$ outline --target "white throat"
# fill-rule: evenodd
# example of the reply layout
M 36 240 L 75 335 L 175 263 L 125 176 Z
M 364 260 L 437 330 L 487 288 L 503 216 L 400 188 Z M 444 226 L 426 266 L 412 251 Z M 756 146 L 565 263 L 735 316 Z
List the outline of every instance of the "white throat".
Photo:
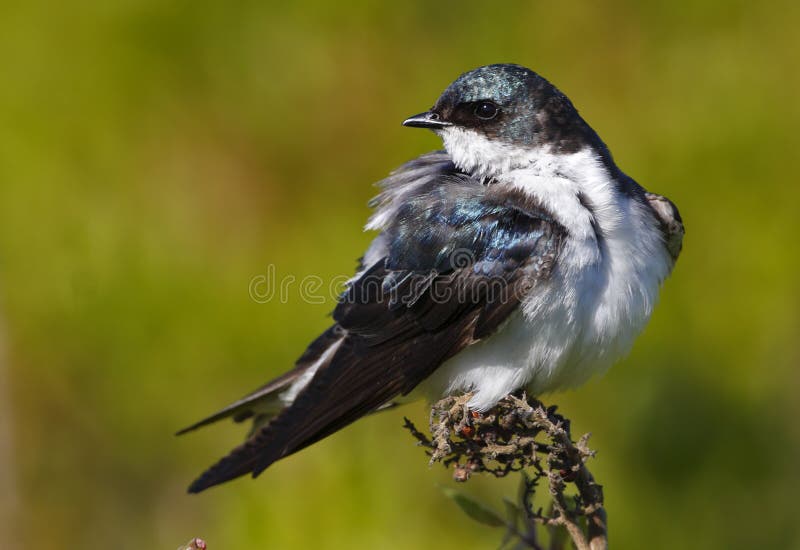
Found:
M 498 140 L 491 140 L 476 131 L 455 126 L 438 129 L 437 134 L 442 138 L 445 148 L 459 169 L 480 179 L 487 179 L 516 169 L 529 167 L 535 163 L 542 153 L 536 149 L 519 147 L 504 143 Z

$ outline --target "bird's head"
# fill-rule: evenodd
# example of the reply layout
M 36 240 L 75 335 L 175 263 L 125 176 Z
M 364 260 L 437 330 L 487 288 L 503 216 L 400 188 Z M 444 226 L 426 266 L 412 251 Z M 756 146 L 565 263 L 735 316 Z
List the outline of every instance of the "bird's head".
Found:
M 461 75 L 445 90 L 430 110 L 406 119 L 403 125 L 431 129 L 441 136 L 446 149 L 460 169 L 482 177 L 490 177 L 504 171 L 522 167 L 544 153 L 563 154 L 576 152 L 588 144 L 594 134 L 578 114 L 569 99 L 545 79 L 527 68 L 511 64 L 496 64 L 478 68 Z

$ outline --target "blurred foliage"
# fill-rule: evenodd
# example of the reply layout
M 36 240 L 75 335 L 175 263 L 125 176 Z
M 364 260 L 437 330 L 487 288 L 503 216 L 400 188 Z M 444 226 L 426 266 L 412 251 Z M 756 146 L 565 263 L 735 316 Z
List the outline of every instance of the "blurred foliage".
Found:
M 196 534 L 212 548 L 492 548 L 497 534 L 467 521 L 436 488 L 451 476 L 426 464 L 401 428 L 402 415 L 425 419 L 424 404 L 373 416 L 273 467 L 256 481 L 242 480 L 191 498 L 183 491 L 192 477 L 240 440 L 244 429 L 226 424 L 177 440 L 171 433 L 287 369 L 310 338 L 325 327 L 331 304 L 305 304 L 294 291 L 287 302 L 254 303 L 248 296 L 248 283 L 273 263 L 279 275 L 349 275 L 370 236 L 360 232 L 374 181 L 416 154 L 440 147 L 432 133 L 400 128 L 400 120 L 431 105 L 441 90 L 461 72 L 486 63 L 514 61 L 538 70 L 566 92 L 610 146 L 622 168 L 650 189 L 677 202 L 688 226 L 684 252 L 650 325 L 627 360 L 578 391 L 549 397 L 600 452 L 592 470 L 605 485 L 612 544 L 620 548 L 800 548 L 795 506 L 800 477 L 800 344 L 800 260 L 797 180 L 800 4 L 791 1 L 513 2 L 292 3 L 155 1 L 11 2 L 0 3 L 0 308 L 7 360 L 0 372 L 0 411 L 11 432 L 0 444 L 9 486 L 0 497 L 6 548 L 173 548 Z M 493 480 L 475 480 L 470 489 L 494 500 L 514 490 Z

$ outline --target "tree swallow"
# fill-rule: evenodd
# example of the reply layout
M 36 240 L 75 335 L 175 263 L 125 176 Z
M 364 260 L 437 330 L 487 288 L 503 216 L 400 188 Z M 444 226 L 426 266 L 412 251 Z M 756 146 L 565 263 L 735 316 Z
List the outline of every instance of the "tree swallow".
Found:
M 333 312 L 333 325 L 309 345 L 293 369 L 217 413 L 179 432 L 183 433 L 224 418 L 253 421 L 247 441 L 200 476 L 188 489 L 194 493 L 248 473 L 255 477 L 275 462 L 340 430 L 362 416 L 417 395 L 436 400 L 447 394 L 471 392 L 470 407 L 478 412 L 489 409 L 504 396 L 521 388 L 534 395 L 579 385 L 626 353 L 652 313 L 662 281 L 669 275 L 681 249 L 684 227 L 675 205 L 666 198 L 648 192 L 618 168 L 606 146 L 565 95 L 537 73 L 515 64 L 484 66 L 463 74 L 444 91 L 431 110 L 405 119 L 404 126 L 432 129 L 443 140 L 445 151 L 428 153 L 403 165 L 380 184 L 382 191 L 370 204 L 375 210 L 365 229 L 378 232 Z

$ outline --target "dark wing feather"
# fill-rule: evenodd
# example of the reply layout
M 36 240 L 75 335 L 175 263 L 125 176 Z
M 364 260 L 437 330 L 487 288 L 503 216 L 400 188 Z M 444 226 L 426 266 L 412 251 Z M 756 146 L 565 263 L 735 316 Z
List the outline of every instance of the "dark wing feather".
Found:
M 523 193 L 481 184 L 451 169 L 440 169 L 433 186 L 429 182 L 404 195 L 382 235 L 386 255 L 358 277 L 341 298 L 333 316 L 343 334 L 335 352 L 286 410 L 194 482 L 189 490 L 193 493 L 249 472 L 255 476 L 276 461 L 331 434 L 400 395 L 408 393 L 448 358 L 495 331 L 533 288 L 547 280 L 566 231 Z

